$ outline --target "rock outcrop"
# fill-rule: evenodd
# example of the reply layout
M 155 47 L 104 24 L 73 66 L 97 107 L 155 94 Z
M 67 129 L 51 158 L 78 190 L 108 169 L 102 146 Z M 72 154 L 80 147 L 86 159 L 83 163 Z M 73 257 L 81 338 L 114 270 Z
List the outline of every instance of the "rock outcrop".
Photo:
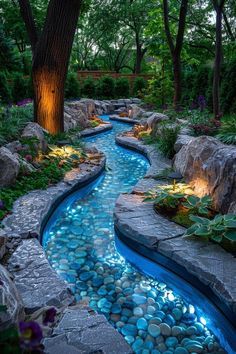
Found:
M 17 158 L 14 154 L 11 153 L 11 151 L 4 147 L 1 147 L 0 150 L 0 187 L 6 187 L 14 183 L 19 173 L 20 168 L 20 164 Z
M 202 195 L 207 194 L 212 196 L 215 209 L 223 213 L 228 212 L 232 204 L 236 199 L 236 148 L 232 146 L 228 146 L 223 144 L 213 137 L 206 136 L 202 136 L 191 140 L 188 144 L 183 146 L 177 154 L 176 153 L 174 164 L 175 169 L 183 175 L 186 181 L 192 185 L 198 195 Z
M 47 143 L 44 135 L 44 131 L 42 127 L 37 123 L 33 122 L 31 122 L 27 124 L 27 125 L 24 129 L 22 135 L 23 138 L 34 138 L 38 139 L 38 144 L 36 143 L 37 146 L 40 151 L 41 149 L 44 153 L 47 149 Z
M 9 326 L 18 322 L 24 318 L 24 309 L 22 300 L 13 282 L 10 277 L 10 275 L 6 269 L 0 264 L 0 305 L 6 306 L 6 310 L 0 312 L 0 330 L 2 330 L 9 327 Z

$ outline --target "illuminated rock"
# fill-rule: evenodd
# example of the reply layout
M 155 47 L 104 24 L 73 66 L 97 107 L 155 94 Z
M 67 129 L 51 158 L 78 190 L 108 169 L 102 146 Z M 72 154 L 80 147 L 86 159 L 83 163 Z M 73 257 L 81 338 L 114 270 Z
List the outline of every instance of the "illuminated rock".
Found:
M 19 173 L 20 168 L 20 164 L 17 158 L 14 154 L 11 153 L 11 151 L 4 147 L 1 147 L 0 150 L 0 187 L 5 187 L 10 185 L 14 183 Z

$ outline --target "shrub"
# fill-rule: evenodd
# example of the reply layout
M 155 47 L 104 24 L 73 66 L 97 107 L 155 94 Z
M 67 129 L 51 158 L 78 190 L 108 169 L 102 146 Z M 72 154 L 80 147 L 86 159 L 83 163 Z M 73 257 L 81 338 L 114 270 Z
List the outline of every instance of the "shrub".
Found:
M 33 119 L 33 108 L 32 104 L 28 104 L 30 105 L 20 107 L 14 106 L 10 108 L 9 107 L 5 108 L 2 108 L 0 112 L 0 145 L 8 142 L 12 140 L 17 139 L 27 123 Z
M 223 142 L 224 143 L 228 144 L 232 144 L 236 145 L 236 116 L 230 116 L 226 118 L 225 117 L 222 121 L 222 124 L 219 130 L 219 134 L 217 134 L 217 138 Z
M 180 128 L 179 126 L 168 126 L 167 124 L 163 124 L 160 129 L 161 130 L 160 135 L 158 138 L 158 142 L 157 143 L 159 149 L 163 154 L 165 157 L 169 158 L 173 158 L 175 154 L 174 146 L 177 139 Z
M 227 113 L 229 113 L 236 112 L 236 60 L 235 58 L 232 62 L 228 63 L 226 67 L 224 68 L 224 72 L 222 77 L 221 90 L 221 106 L 223 111 Z
M 85 97 L 94 98 L 96 94 L 96 87 L 94 79 L 91 77 L 87 77 L 84 82 L 82 88 L 82 95 Z
M 10 87 L 5 74 L 6 73 L 0 72 L 0 100 L 4 103 L 10 103 L 12 100 L 12 96 L 11 87 Z
M 101 77 L 98 84 L 98 92 L 97 92 L 99 97 L 107 99 L 114 98 L 115 94 L 115 81 L 112 77 L 106 76 L 102 77 Z
M 66 82 L 65 91 L 65 97 L 69 99 L 71 99 L 78 98 L 80 94 L 80 87 L 78 78 L 76 73 L 71 73 L 73 72 L 69 73 L 68 73 Z
M 25 79 L 22 74 L 16 73 L 13 78 L 13 88 L 12 90 L 13 102 L 16 102 L 15 103 L 24 99 L 28 97 L 28 90 L 29 92 L 28 85 L 28 79 Z
M 146 90 L 147 84 L 147 83 L 145 79 L 141 77 L 136 77 L 134 81 L 133 92 L 134 95 L 139 97 L 143 95 L 144 93 L 145 88 Z
M 130 94 L 130 90 L 129 81 L 127 78 L 121 78 L 123 77 L 116 79 L 115 88 L 115 96 L 118 97 L 123 98 L 128 98 Z
M 171 79 L 167 76 L 168 77 L 163 77 L 160 75 L 158 75 L 149 80 L 148 81 L 146 85 L 144 100 L 147 103 L 153 105 L 153 104 L 157 107 L 165 107 L 166 105 L 172 101 L 173 95 L 173 83 Z

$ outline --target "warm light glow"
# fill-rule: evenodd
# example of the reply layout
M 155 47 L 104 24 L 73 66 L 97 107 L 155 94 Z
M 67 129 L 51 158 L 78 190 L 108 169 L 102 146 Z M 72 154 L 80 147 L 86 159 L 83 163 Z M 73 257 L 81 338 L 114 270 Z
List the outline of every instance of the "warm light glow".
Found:
M 52 134 L 59 132 L 59 126 L 58 119 L 61 119 L 58 116 L 59 111 L 58 110 L 58 106 L 61 101 L 62 89 L 58 83 L 59 77 L 58 73 L 51 71 L 46 68 L 42 68 L 39 72 L 35 73 L 34 81 L 37 83 L 36 97 L 37 105 L 37 118 L 38 122 L 43 128 L 47 130 Z
M 190 184 L 194 191 L 194 194 L 198 196 L 198 197 L 202 197 L 210 194 L 208 183 L 204 179 L 200 178 L 195 178 Z

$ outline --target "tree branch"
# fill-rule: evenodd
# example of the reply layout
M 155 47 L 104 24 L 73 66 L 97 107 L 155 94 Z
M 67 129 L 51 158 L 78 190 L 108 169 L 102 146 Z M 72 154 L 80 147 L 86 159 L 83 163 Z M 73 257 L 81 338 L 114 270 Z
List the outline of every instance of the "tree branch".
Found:
M 23 18 L 26 28 L 29 38 L 32 50 L 33 54 L 38 40 L 38 36 L 35 22 L 33 17 L 32 10 L 30 4 L 28 0 L 18 0 L 19 5 L 22 18 Z
M 179 17 L 179 21 L 178 30 L 176 41 L 175 51 L 180 52 L 181 52 L 183 44 L 184 35 L 186 23 L 186 18 L 188 7 L 188 0 L 182 0 L 181 5 Z

